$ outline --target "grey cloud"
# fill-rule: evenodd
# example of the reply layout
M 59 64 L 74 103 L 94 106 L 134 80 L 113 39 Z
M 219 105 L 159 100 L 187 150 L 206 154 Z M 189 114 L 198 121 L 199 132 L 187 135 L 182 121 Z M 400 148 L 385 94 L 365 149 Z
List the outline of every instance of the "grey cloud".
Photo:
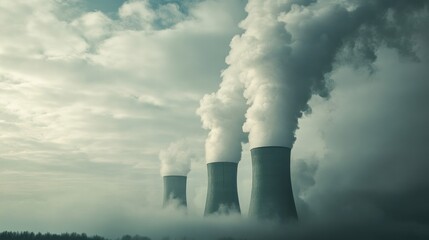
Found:
M 377 50 L 377 59 L 374 63 L 376 71 L 371 73 L 366 70 L 347 67 L 340 67 L 335 70 L 332 77 L 336 83 L 331 99 L 319 105 L 313 103 L 313 114 L 301 128 L 312 125 L 319 126 L 327 153 L 318 157 L 319 168 L 314 175 L 315 185 L 305 191 L 305 201 L 310 209 L 310 215 L 305 215 L 304 221 L 314 219 L 322 219 L 336 226 L 339 222 L 347 223 L 346 231 L 332 229 L 331 234 L 338 237 L 348 233 L 354 228 L 359 228 L 363 237 L 383 239 L 424 239 L 429 234 L 423 229 L 427 229 L 429 210 L 426 205 L 429 191 L 426 183 L 426 170 L 428 166 L 426 150 L 428 132 L 425 127 L 429 119 L 429 112 L 423 107 L 428 100 L 426 92 L 429 88 L 426 67 L 429 55 L 420 55 L 421 61 L 404 58 L 399 53 L 387 48 L 382 48 Z M 311 135 L 301 135 L 299 130 L 297 136 L 305 138 L 297 144 L 304 144 Z M 310 144 L 306 151 L 313 151 Z M 330 107 L 333 111 L 327 112 L 326 107 Z M 298 184 L 302 180 L 295 178 Z

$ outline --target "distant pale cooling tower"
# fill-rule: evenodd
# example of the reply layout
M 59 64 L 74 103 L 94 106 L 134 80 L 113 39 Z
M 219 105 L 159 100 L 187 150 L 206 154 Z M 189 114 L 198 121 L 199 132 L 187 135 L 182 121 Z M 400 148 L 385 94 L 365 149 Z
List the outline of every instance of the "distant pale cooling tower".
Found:
M 240 207 L 238 198 L 237 185 L 237 168 L 238 164 L 231 162 L 215 162 L 207 164 L 208 174 L 208 183 L 207 196 L 205 210 L 204 215 L 208 215 L 214 213 L 219 213 L 240 212 Z
M 271 218 L 269 219 L 291 220 L 295 220 L 298 218 L 292 191 L 290 169 L 290 157 L 291 149 L 286 147 L 260 147 L 251 149 L 252 165 L 252 170 L 253 174 L 252 179 L 252 187 L 249 216 L 264 219 Z
M 163 177 L 164 183 L 164 197 L 163 206 L 165 207 L 171 203 L 175 203 L 182 207 L 186 207 L 187 205 L 186 194 L 186 185 L 187 177 L 185 176 L 165 176 Z

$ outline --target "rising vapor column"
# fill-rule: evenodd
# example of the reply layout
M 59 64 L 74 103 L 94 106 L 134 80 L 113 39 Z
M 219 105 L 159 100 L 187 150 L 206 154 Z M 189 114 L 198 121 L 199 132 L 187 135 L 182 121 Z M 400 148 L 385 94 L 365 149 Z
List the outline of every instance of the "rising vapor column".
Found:
M 293 196 L 290 171 L 290 157 L 291 149 L 286 147 L 269 146 L 271 147 L 258 147 L 251 149 L 252 165 L 252 188 L 249 215 L 250 216 L 263 219 L 267 218 L 285 220 L 293 220 L 297 219 L 297 213 Z
M 252 192 L 249 212 L 250 216 L 260 218 L 279 218 L 283 220 L 297 219 L 297 212 L 295 206 L 291 184 L 290 165 L 290 153 L 295 140 L 295 132 L 298 126 L 298 121 L 305 111 L 309 113 L 308 102 L 314 93 L 322 97 L 329 96 L 330 87 L 325 75 L 332 71 L 336 53 L 341 47 L 344 39 L 356 25 L 353 25 L 354 17 L 350 16 L 348 9 L 336 4 L 321 3 L 317 1 L 298 0 L 294 1 L 271 1 L 249 0 L 246 9 L 248 15 L 239 25 L 245 30 L 239 37 L 235 37 L 231 43 L 231 53 L 228 57 L 235 68 L 239 68 L 239 80 L 244 86 L 244 96 L 248 105 L 243 131 L 248 133 L 249 143 L 251 149 L 253 172 Z
M 209 130 L 208 136 L 205 142 L 205 156 L 207 164 L 208 178 L 208 183 L 207 196 L 205 210 L 205 215 L 209 215 L 215 213 L 221 213 L 240 212 L 240 208 L 237 189 L 237 169 L 241 156 L 242 147 L 241 143 L 247 141 L 247 136 L 242 129 L 246 107 L 246 103 L 243 94 L 243 84 L 236 79 L 239 74 L 238 69 L 231 67 L 222 72 L 222 82 L 218 91 L 214 93 L 205 95 L 200 102 L 200 106 L 196 113 L 201 117 L 204 128 Z

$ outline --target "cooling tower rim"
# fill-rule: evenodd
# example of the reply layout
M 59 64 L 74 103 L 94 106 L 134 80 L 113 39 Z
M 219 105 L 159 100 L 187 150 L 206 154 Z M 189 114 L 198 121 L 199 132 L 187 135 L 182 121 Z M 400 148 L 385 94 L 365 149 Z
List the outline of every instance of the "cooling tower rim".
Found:
M 214 162 L 206 163 L 206 165 L 221 164 L 231 164 L 238 165 L 238 162 L 228 162 L 224 161 L 226 162 Z
M 288 149 L 291 150 L 291 147 L 279 146 L 263 146 L 259 147 L 255 147 L 250 150 L 251 151 L 258 149 L 269 148 L 271 149 L 274 148 Z
M 187 175 L 165 175 L 161 177 L 164 177 L 162 178 L 167 177 L 182 177 L 187 178 Z

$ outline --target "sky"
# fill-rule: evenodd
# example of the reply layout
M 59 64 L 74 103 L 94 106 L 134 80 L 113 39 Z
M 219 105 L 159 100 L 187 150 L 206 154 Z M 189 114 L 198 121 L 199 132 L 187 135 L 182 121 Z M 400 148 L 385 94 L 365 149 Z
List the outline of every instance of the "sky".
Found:
M 429 237 L 429 185 L 427 181 L 429 132 L 429 67 L 429 4 L 425 1 L 379 1 L 375 4 L 357 0 L 305 1 L 186 0 L 182 1 L 102 0 L 18 0 L 0 2 L 0 158 L 0 230 L 48 232 L 84 232 L 113 238 L 126 234 L 146 235 L 156 239 L 166 236 L 185 236 L 204 237 L 208 231 L 215 237 L 229 236 L 253 239 L 273 233 L 281 240 L 285 235 L 294 239 L 312 239 L 316 236 L 327 236 L 333 239 L 404 239 L 423 239 Z M 300 223 L 285 227 L 274 222 L 259 223 L 247 218 L 252 183 L 250 148 L 273 142 L 292 146 L 292 182 Z M 207 188 L 206 162 L 230 157 L 239 161 L 238 190 L 243 218 L 235 215 L 202 218 Z M 188 172 L 188 211 L 186 215 L 174 208 L 162 210 L 162 174 L 170 168 L 161 168 L 162 164 L 173 164 L 177 158 L 184 170 Z M 261 116 L 273 116 L 274 122 L 261 120 Z M 231 147 L 223 156 L 219 150 Z M 276 134 L 260 135 L 273 129 Z M 276 90 L 289 86 L 293 91 Z M 209 134 L 219 128 L 222 134 Z

